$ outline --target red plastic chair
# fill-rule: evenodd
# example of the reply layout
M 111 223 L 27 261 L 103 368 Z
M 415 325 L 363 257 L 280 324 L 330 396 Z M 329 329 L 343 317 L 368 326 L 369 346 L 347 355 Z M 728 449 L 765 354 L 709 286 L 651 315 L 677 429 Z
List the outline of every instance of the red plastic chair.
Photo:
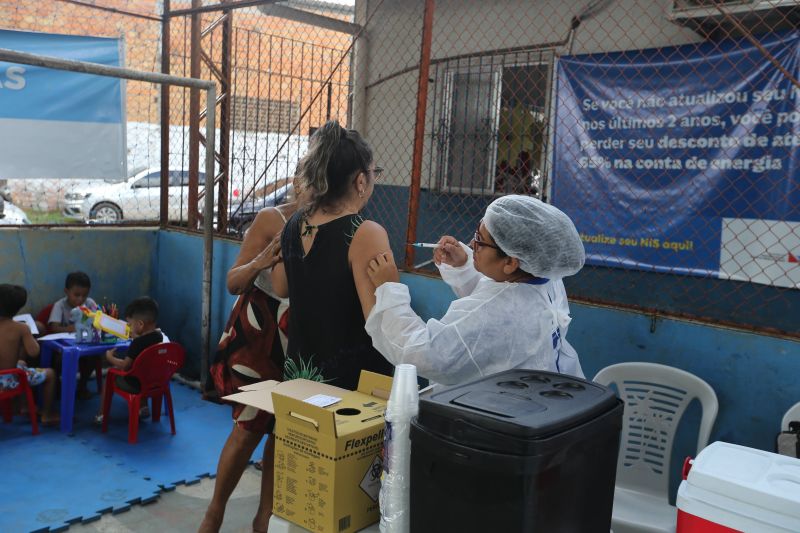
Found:
M 0 390 L 0 410 L 2 410 L 3 418 L 5 423 L 10 423 L 13 415 L 13 398 L 20 395 L 25 394 L 27 401 L 29 413 L 31 421 L 33 435 L 38 435 L 39 431 L 37 421 L 36 405 L 33 398 L 32 390 L 28 381 L 26 372 L 23 369 L 15 368 L 14 369 L 0 370 L 0 375 L 17 375 L 19 384 L 16 388 L 7 390 Z
M 49 318 L 55 303 L 51 303 L 46 306 L 40 310 L 40 312 L 36 315 L 35 320 L 43 324 L 45 328 L 45 330 L 41 332 L 42 335 L 52 333 L 49 329 Z
M 34 319 L 45 325 L 45 330 L 39 333 L 43 335 L 52 333 L 49 328 L 49 319 L 54 303 L 51 303 L 41 309 L 39 313 Z M 95 370 L 98 394 L 102 389 L 102 371 L 104 358 L 101 356 L 97 356 L 96 361 Z
M 102 431 L 107 432 L 111 403 L 114 393 L 127 400 L 129 416 L 128 442 L 134 445 L 137 441 L 141 401 L 151 398 L 153 423 L 160 421 L 162 398 L 166 398 L 166 405 L 170 421 L 172 435 L 176 433 L 170 386 L 170 379 L 175 372 L 182 367 L 185 361 L 185 349 L 176 342 L 156 344 L 142 351 L 134 361 L 130 370 L 122 371 L 112 368 L 107 372 L 105 395 L 103 399 L 103 416 Z M 141 384 L 141 393 L 133 394 L 119 389 L 116 385 L 116 376 L 136 377 Z

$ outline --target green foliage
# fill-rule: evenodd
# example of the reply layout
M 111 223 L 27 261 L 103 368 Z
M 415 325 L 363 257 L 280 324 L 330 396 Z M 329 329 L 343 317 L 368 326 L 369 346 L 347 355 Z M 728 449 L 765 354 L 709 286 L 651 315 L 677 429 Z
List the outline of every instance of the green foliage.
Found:
M 41 211 L 30 209 L 26 209 L 25 212 L 32 225 L 41 224 L 49 225 L 72 224 L 76 224 L 81 223 L 77 220 L 68 218 L 64 216 L 58 211 Z
M 313 364 L 313 356 L 309 357 L 308 361 L 305 361 L 302 356 L 298 356 L 299 365 L 294 359 L 290 358 L 286 359 L 284 367 L 284 380 L 299 379 L 305 379 L 313 381 L 322 382 L 326 381 L 323 376 L 320 369 Z

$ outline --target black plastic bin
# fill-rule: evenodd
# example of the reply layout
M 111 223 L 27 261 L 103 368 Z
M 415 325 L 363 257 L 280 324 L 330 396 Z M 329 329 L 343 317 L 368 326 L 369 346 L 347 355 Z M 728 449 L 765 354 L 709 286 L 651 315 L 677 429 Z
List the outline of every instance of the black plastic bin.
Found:
M 415 533 L 429 532 L 488 533 L 532 532 L 609 533 L 623 406 L 612 389 L 585 380 L 543 371 L 512 370 L 463 385 L 445 389 L 420 399 L 419 415 L 411 430 L 411 531 Z

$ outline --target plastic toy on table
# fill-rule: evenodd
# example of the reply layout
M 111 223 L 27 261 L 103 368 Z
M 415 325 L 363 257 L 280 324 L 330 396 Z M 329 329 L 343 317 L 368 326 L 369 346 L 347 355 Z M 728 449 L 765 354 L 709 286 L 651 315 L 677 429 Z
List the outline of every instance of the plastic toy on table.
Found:
M 72 309 L 70 312 L 70 319 L 74 322 L 75 330 L 75 339 L 76 343 L 89 343 L 94 342 L 94 329 L 90 319 L 91 311 L 85 307 L 81 306 Z
M 83 306 L 72 309 L 70 315 L 75 324 L 75 339 L 77 343 L 108 342 L 116 342 L 117 339 L 127 340 L 130 336 L 130 330 L 127 322 L 115 318 L 101 311 L 93 311 Z
M 94 328 L 102 332 L 124 340 L 130 339 L 130 329 L 127 322 L 113 317 L 100 311 L 95 311 L 93 323 Z

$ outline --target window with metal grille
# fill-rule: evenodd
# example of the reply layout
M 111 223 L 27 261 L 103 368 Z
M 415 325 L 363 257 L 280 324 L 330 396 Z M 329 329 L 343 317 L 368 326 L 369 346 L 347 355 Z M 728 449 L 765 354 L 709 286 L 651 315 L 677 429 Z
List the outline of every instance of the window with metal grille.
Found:
M 276 100 L 234 95 L 231 102 L 233 120 L 232 129 L 240 130 L 285 133 L 289 133 L 300 117 L 300 106 L 294 102 L 287 100 Z
M 439 189 L 466 194 L 539 194 L 544 169 L 547 137 L 549 89 L 552 65 L 552 53 L 540 51 L 527 51 L 498 56 L 463 58 L 438 65 L 436 78 L 442 88 L 438 91 L 440 102 L 437 130 L 434 134 L 438 158 Z

